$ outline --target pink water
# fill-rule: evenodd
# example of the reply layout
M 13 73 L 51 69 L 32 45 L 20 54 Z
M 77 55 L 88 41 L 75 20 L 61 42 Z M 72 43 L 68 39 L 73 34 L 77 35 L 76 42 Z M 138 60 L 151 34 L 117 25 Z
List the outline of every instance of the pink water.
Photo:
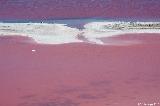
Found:
M 125 46 L 106 46 L 87 44 L 76 44 L 54 45 L 42 45 L 23 43 L 24 38 L 5 38 L 1 37 L 0 52 L 0 106 L 138 106 L 138 103 L 159 103 L 160 92 L 159 91 L 160 87 L 159 82 L 160 84 L 160 64 L 160 43 L 157 36 L 150 35 L 152 39 L 152 43 L 147 41 L 148 37 L 143 36 L 135 38 L 138 39 L 144 40 L 145 43 L 138 44 Z M 126 35 L 126 39 L 132 40 L 133 38 Z M 37 50 L 34 52 L 31 50 Z
M 160 59 L 160 39 L 159 34 L 151 34 L 142 36 L 132 34 L 134 35 L 126 35 L 114 38 L 109 38 L 109 40 L 116 42 L 120 40 L 143 41 L 140 43 L 126 46 L 122 45 L 121 46 L 115 45 L 95 45 L 83 43 L 58 45 L 44 45 L 34 44 L 30 42 L 31 39 L 20 37 L 0 37 L 0 106 L 138 106 L 138 103 L 142 103 L 139 106 L 142 106 L 156 103 L 156 106 L 160 103 Z M 0 20 L 11 19 L 52 19 L 56 18 L 60 19 L 67 18 L 84 18 L 88 17 L 111 18 L 130 18 L 151 19 L 155 20 L 160 18 L 160 4 L 159 0 L 0 0 Z M 103 38 L 104 41 L 108 41 L 108 39 Z

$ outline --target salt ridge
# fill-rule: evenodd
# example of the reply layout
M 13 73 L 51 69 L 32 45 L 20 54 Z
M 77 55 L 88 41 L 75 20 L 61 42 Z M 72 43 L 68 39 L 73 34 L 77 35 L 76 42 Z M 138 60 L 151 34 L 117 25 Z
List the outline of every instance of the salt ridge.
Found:
M 160 29 L 159 27 L 160 23 L 158 22 L 138 22 L 133 24 L 138 25 L 142 25 L 142 27 L 134 26 L 134 27 L 130 25 L 132 23 L 126 22 L 91 22 L 87 23 L 84 25 L 84 29 L 80 29 L 67 26 L 67 24 L 49 23 L 5 23 L 1 22 L 0 25 L 0 36 L 13 36 L 18 35 L 22 36 L 29 37 L 33 38 L 37 43 L 44 44 L 58 44 L 71 43 L 86 42 L 91 43 L 104 45 L 108 43 L 101 41 L 100 38 L 104 38 L 108 37 L 115 36 L 123 34 L 140 33 L 160 33 Z M 115 25 L 119 25 L 118 28 L 114 28 Z M 154 26 L 152 25 L 157 25 L 157 26 L 152 27 Z M 82 37 L 83 39 L 79 38 Z M 149 28 L 148 26 L 149 24 Z

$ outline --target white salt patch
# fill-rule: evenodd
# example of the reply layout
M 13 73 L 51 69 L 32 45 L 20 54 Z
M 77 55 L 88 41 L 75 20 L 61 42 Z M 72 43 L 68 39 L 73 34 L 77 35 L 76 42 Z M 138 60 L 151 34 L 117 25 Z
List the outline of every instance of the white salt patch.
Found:
M 126 34 L 139 33 L 160 33 L 160 26 L 159 29 L 137 29 L 135 28 L 131 29 L 127 29 L 127 27 L 122 30 L 123 29 L 116 29 L 108 28 L 105 26 L 109 25 L 113 26 L 115 24 L 126 25 L 126 26 L 130 23 L 126 22 L 92 22 L 90 23 L 89 23 L 85 25 L 84 26 L 85 29 L 83 30 L 84 32 L 84 34 L 83 34 L 85 37 L 86 38 L 90 41 L 92 42 L 96 42 L 98 44 L 107 44 L 103 42 L 99 40 L 99 42 L 97 39 L 108 37 L 110 37 L 120 35 Z M 157 23 L 148 22 L 145 23 L 141 22 L 143 23 L 138 22 L 141 24 L 155 24 Z M 127 42 L 129 43 L 129 41 L 126 42 L 124 43 L 127 44 Z
M 137 28 L 129 29 L 127 25 L 131 23 L 125 22 L 89 22 L 91 23 L 87 23 L 84 25 L 84 29 L 80 30 L 77 28 L 72 28 L 68 26 L 65 24 L 56 24 L 38 23 L 0 23 L 0 36 L 5 36 L 9 35 L 10 37 L 11 35 L 13 36 L 17 35 L 29 37 L 33 38 L 37 43 L 46 44 L 61 44 L 68 43 L 85 42 L 99 44 L 103 45 L 107 43 L 105 42 L 103 42 L 100 38 L 115 36 L 123 34 L 140 33 L 160 33 L 160 30 L 155 28 L 149 29 L 145 29 Z M 123 29 L 115 29 L 111 27 L 114 25 L 118 23 L 120 27 L 125 26 L 127 26 Z M 157 23 L 151 22 L 140 22 L 136 24 L 155 24 Z M 82 40 L 84 39 L 79 39 L 78 35 L 80 35 L 85 38 L 86 41 Z
M 75 28 L 71 28 L 67 26 L 64 24 L 54 24 L 36 23 L 0 23 L 0 35 L 17 35 L 30 37 L 34 39 L 37 43 L 50 44 L 61 44 L 66 43 L 79 42 L 83 42 L 80 40 L 78 40 L 76 35 L 80 32 L 79 30 Z

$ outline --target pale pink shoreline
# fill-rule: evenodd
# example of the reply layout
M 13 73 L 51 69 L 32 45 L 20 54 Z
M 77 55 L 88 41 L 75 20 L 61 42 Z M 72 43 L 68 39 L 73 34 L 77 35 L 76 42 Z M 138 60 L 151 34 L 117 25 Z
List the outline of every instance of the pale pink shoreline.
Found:
M 147 42 L 134 45 L 123 46 L 111 45 L 102 46 L 100 45 L 87 44 L 80 43 L 74 44 L 52 45 L 43 45 L 23 43 L 16 42 L 14 39 L 14 43 L 12 42 L 3 42 L 0 46 L 0 89 L 0 106 L 47 106 L 45 105 L 54 106 L 137 106 L 138 103 L 158 103 L 159 101 L 160 92 L 159 91 L 160 87 L 159 82 L 160 84 L 160 64 L 159 66 L 160 60 L 160 41 L 158 35 L 148 38 L 150 36 L 139 38 L 137 39 L 146 39 Z M 123 38 L 124 39 L 128 39 L 127 37 Z M 36 50 L 34 52 L 31 50 Z M 128 37 L 132 39 L 132 37 Z

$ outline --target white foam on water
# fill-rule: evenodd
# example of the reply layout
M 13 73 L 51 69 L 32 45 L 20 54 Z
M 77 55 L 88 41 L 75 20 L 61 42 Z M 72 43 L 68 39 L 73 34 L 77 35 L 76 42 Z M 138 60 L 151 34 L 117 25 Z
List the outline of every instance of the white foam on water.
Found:
M 82 39 L 79 39 L 78 37 L 79 35 L 84 37 L 87 41 L 89 43 L 99 44 L 101 45 L 108 44 L 99 39 L 101 38 L 115 36 L 124 34 L 139 33 L 160 33 L 160 29 L 152 28 L 149 29 L 137 28 L 128 29 L 130 28 L 118 29 L 110 28 L 106 25 L 110 25 L 112 26 L 116 24 L 122 25 L 126 25 L 126 26 L 130 23 L 126 22 L 89 22 L 84 25 L 84 29 L 72 28 L 68 26 L 65 24 L 57 24 L 39 23 L 0 23 L 0 36 L 13 36 L 17 35 L 29 37 L 33 38 L 37 43 L 46 44 L 58 44 L 82 42 L 87 42 Z M 140 24 L 157 24 L 153 22 L 141 22 Z

